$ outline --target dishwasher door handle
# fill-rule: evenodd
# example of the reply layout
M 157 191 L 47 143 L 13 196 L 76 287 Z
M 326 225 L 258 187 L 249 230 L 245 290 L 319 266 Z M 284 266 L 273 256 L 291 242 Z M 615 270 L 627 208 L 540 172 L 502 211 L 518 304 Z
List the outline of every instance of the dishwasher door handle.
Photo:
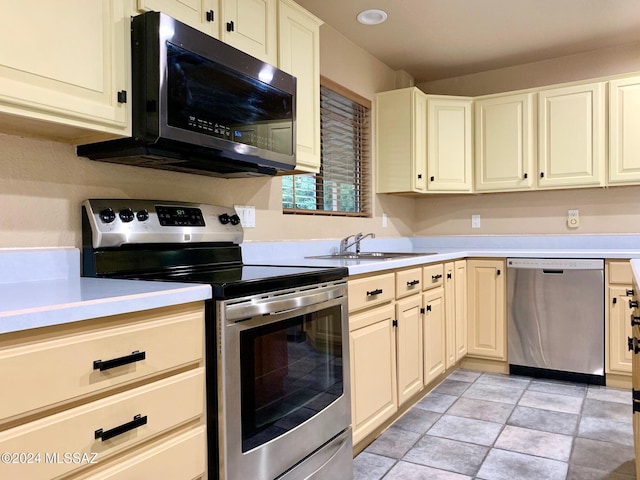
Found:
M 560 269 L 542 269 L 543 273 L 546 274 L 562 275 L 564 274 L 564 270 Z

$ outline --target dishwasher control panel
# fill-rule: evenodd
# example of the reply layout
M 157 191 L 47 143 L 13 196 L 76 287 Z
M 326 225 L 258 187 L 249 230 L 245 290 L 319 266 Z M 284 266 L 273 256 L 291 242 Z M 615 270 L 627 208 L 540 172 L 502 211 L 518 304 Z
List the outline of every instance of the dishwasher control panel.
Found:
M 535 269 L 545 269 L 568 270 L 599 270 L 604 268 L 604 259 L 576 259 L 554 258 L 507 258 L 507 268 Z

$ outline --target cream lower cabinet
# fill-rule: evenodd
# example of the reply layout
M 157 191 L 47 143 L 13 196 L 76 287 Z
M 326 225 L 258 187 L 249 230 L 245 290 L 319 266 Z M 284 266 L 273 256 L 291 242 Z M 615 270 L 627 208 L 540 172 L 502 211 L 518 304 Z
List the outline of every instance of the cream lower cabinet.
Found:
M 128 90 L 130 14 L 122 0 L 99 0 L 88 2 L 81 0 L 69 0 L 54 2 L 40 0 L 25 2 L 10 2 L 3 5 L 4 26 L 0 30 L 0 40 L 6 47 L 0 53 L 0 128 L 7 133 L 19 133 L 23 131 L 59 140 L 78 141 L 100 132 L 123 135 L 128 133 L 127 104 L 119 102 L 119 92 Z
M 29 464 L 19 458 L 0 463 L 0 478 L 51 479 L 72 474 L 89 478 L 133 478 L 124 473 L 129 468 L 140 478 L 157 478 L 158 465 L 167 465 L 177 460 L 170 456 L 188 445 L 188 457 L 177 462 L 189 465 L 175 471 L 171 478 L 182 479 L 204 478 L 206 474 L 204 336 L 204 308 L 202 302 L 7 334 L 0 335 L 0 381 L 12 387 L 5 390 L 0 408 L 0 451 L 40 454 Z
M 415 294 L 407 298 L 398 301 L 395 306 L 397 327 L 396 332 L 397 347 L 398 391 L 398 406 L 423 389 L 423 339 L 422 299 L 420 294 Z
M 467 291 L 467 260 L 456 260 L 454 263 L 454 286 L 455 300 L 454 304 L 455 318 L 455 361 L 457 362 L 467 355 L 468 336 L 467 301 L 468 296 Z
M 608 354 L 606 360 L 606 372 L 621 375 L 631 375 L 633 354 L 628 347 L 628 338 L 632 338 L 632 328 L 631 323 L 634 310 L 630 302 L 634 298 L 633 279 L 631 267 L 628 261 L 612 261 L 607 261 L 606 268 L 607 282 L 606 309 L 605 314 L 607 319 L 606 324 L 607 348 Z
M 467 259 L 468 315 L 468 356 L 506 361 L 506 302 L 505 259 Z
M 455 284 L 457 280 L 455 277 L 455 266 L 454 262 L 446 262 L 444 265 L 444 307 L 445 329 L 445 345 L 446 343 L 445 353 L 446 360 L 445 365 L 447 369 L 456 364 L 456 293 Z
M 427 386 L 446 370 L 446 347 L 445 314 L 444 297 L 445 293 L 443 287 L 438 287 L 427 291 L 423 295 L 423 301 L 425 312 L 423 321 L 424 343 L 424 382 Z
M 538 166 L 539 170 L 537 182 L 539 188 L 580 187 L 605 185 L 606 140 L 605 135 L 605 82 L 541 90 L 538 94 Z

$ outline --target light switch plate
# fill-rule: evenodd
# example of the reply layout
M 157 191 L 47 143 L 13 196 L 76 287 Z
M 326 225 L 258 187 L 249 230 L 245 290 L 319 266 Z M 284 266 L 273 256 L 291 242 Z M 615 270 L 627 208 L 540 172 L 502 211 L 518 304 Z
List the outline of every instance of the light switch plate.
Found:
M 471 224 L 472 228 L 480 228 L 481 224 L 481 222 L 480 215 L 476 214 L 475 214 L 471 216 Z

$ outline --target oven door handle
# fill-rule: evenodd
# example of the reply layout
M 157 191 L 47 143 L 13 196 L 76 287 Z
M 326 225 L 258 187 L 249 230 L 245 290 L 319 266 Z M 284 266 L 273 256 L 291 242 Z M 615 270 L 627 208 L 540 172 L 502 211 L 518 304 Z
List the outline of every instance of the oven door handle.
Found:
M 346 286 L 337 287 L 332 285 L 332 286 L 311 292 L 307 291 L 299 291 L 288 294 L 266 298 L 256 298 L 233 304 L 228 304 L 225 309 L 225 316 L 227 320 L 234 321 L 245 320 L 255 316 L 272 315 L 279 314 L 322 303 L 342 297 L 346 295 Z

